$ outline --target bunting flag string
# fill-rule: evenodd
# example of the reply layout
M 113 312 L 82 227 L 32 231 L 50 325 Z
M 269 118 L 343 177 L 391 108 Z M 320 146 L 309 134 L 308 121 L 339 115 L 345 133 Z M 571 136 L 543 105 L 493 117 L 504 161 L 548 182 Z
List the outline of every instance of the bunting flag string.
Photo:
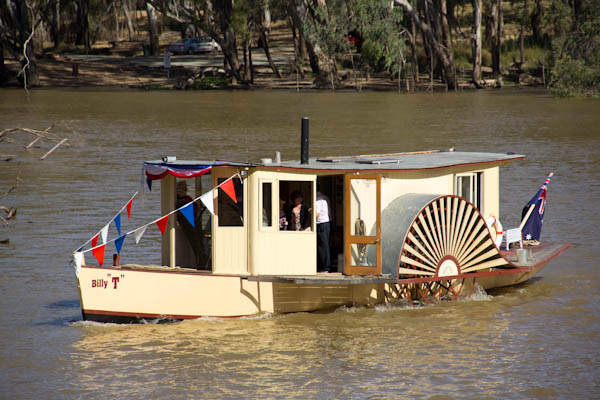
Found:
M 145 232 L 148 225 L 144 225 L 146 226 L 143 226 L 134 231 L 135 239 L 136 244 L 138 244 Z
M 133 198 L 131 198 L 126 205 L 127 215 L 128 219 L 130 219 L 131 214 L 131 210 L 133 202 Z M 120 217 L 120 214 L 119 215 Z
M 201 196 L 200 195 L 200 200 L 213 216 L 214 214 L 214 201 L 213 190 L 211 190 Z
M 193 203 L 189 203 L 189 204 L 180 209 L 180 211 L 185 217 L 192 226 L 193 227 L 195 227 L 194 207 Z
M 104 261 L 104 257 L 106 244 L 101 245 L 93 248 L 92 251 L 93 255 L 94 255 L 98 262 L 99 266 L 102 266 Z
M 167 214 L 156 221 L 156 223 L 161 232 L 161 233 L 163 236 L 166 228 L 166 227 L 170 214 Z
M 114 221 L 116 228 L 118 232 L 118 235 L 121 235 L 121 214 L 119 214 L 114 218 L 113 222 Z
M 104 226 L 101 231 L 102 242 L 105 244 L 106 244 L 108 236 L 108 234 L 109 224 L 108 224 Z
M 222 190 L 235 202 L 233 203 L 237 203 L 237 198 L 234 185 L 232 178 L 229 178 L 229 179 L 225 181 L 220 185 Z
M 116 217 L 119 219 L 118 226 L 116 221 L 115 224 L 116 225 L 120 235 L 120 214 L 127 208 L 128 212 L 128 219 L 129 217 L 131 208 L 131 204 L 136 196 L 139 194 L 139 191 L 136 191 L 126 204 L 126 205 L 121 208 L 110 221 L 115 221 Z M 98 238 L 99 236 L 106 227 L 107 230 L 110 222 L 106 225 L 91 238 L 82 245 L 80 246 L 78 250 L 82 250 L 88 243 L 92 242 L 92 248 L 96 247 Z M 106 243 L 106 241 L 103 236 L 104 243 Z
M 127 236 L 127 234 L 125 234 L 120 236 L 114 241 L 117 253 L 118 254 L 120 254 L 122 246 L 124 241 Z
M 105 248 L 108 243 L 114 242 L 119 255 L 124 241 L 128 235 L 134 234 L 136 244 L 139 243 L 148 226 L 156 223 L 163 236 L 170 216 L 177 212 L 181 212 L 192 225 L 195 226 L 194 218 L 193 205 L 199 199 L 214 216 L 214 207 L 213 192 L 220 187 L 225 186 L 223 190 L 233 201 L 237 203 L 237 198 L 232 179 L 237 176 L 242 179 L 240 175 L 236 173 L 232 176 L 206 193 L 197 197 L 191 201 L 161 217 L 133 230 L 119 236 L 109 241 L 105 240 L 104 231 L 108 229 L 108 224 L 74 253 L 76 255 L 85 253 L 91 251 L 96 258 L 100 266 L 104 263 L 104 258 Z M 127 208 L 126 204 L 112 220 L 117 219 L 120 226 L 120 213 Z M 83 246 L 92 241 L 92 247 L 86 250 L 82 250 Z M 103 243 L 98 246 L 98 239 L 102 234 Z M 137 191 L 127 204 L 129 204 L 138 193 Z
M 96 247 L 99 237 L 100 233 L 98 233 L 91 239 L 92 247 Z

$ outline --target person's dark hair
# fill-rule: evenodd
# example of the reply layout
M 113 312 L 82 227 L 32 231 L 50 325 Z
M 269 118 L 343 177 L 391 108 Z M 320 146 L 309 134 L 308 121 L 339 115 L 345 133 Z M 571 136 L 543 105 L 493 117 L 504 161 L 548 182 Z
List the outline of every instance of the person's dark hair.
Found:
M 300 191 L 296 190 L 292 192 L 290 196 L 290 200 L 293 202 L 295 198 L 299 196 L 299 197 L 303 197 Z

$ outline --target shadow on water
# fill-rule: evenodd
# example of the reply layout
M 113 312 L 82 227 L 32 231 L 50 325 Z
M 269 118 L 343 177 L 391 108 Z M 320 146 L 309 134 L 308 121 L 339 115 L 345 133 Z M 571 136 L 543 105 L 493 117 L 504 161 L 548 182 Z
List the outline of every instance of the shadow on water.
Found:
M 82 321 L 82 317 L 81 315 L 77 315 L 77 316 L 72 315 L 70 316 L 60 317 L 49 320 L 36 323 L 35 326 L 68 326 L 73 323 L 77 322 Z
M 524 289 L 526 289 L 543 281 L 545 279 L 541 276 L 535 276 L 520 284 L 511 286 L 488 289 L 487 292 L 490 295 L 494 296 L 498 296 L 510 293 Z
M 77 322 L 82 320 L 81 312 L 77 315 L 57 316 L 56 318 L 45 321 L 42 321 L 35 324 L 37 326 L 66 326 L 74 322 Z M 77 299 L 72 299 L 70 300 L 60 300 L 46 305 L 45 308 L 53 310 L 68 310 L 69 314 L 74 309 L 80 309 L 80 301 Z
M 73 300 L 61 300 L 47 305 L 46 308 L 53 309 L 79 308 L 80 306 L 80 302 L 77 298 Z

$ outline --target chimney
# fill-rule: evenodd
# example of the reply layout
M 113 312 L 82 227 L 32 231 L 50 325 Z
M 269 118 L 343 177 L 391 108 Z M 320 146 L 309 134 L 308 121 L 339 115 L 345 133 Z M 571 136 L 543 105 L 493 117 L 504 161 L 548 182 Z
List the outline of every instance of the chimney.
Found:
M 302 132 L 301 137 L 301 164 L 309 164 L 309 120 L 306 116 L 302 118 L 301 129 Z

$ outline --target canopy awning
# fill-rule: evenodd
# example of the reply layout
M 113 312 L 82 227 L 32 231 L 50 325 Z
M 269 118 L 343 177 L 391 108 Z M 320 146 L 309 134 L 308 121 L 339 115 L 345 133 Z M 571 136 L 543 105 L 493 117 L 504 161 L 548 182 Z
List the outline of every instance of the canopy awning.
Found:
M 179 161 L 165 162 L 161 160 L 159 161 L 145 161 L 143 167 L 147 180 L 158 180 L 170 175 L 180 178 L 191 178 L 203 175 L 207 173 L 215 166 L 235 166 L 242 167 L 251 166 L 251 164 L 223 161 Z

